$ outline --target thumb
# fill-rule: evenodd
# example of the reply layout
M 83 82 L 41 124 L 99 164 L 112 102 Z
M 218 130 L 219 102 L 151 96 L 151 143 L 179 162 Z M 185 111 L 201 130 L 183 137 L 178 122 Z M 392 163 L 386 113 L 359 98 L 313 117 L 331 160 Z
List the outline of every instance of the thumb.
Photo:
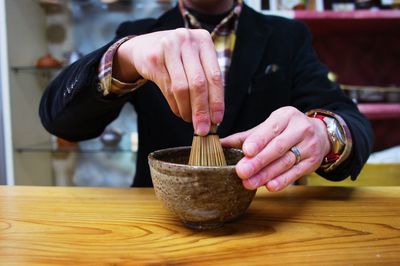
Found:
M 220 139 L 222 146 L 230 148 L 236 148 L 241 149 L 244 141 L 250 135 L 252 130 L 247 130 L 247 131 L 236 133 L 221 139 Z

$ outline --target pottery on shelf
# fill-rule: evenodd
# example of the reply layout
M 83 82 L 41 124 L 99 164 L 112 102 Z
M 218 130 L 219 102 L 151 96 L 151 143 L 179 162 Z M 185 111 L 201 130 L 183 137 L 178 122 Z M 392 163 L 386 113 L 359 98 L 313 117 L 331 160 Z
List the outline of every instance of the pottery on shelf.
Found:
M 57 68 L 62 66 L 62 62 L 61 62 L 53 57 L 51 54 L 48 53 L 38 59 L 36 63 L 36 67 L 41 68 Z
M 100 137 L 100 139 L 104 146 L 109 147 L 117 147 L 120 142 L 122 138 L 123 134 L 122 132 L 117 129 L 113 128 L 106 128 Z

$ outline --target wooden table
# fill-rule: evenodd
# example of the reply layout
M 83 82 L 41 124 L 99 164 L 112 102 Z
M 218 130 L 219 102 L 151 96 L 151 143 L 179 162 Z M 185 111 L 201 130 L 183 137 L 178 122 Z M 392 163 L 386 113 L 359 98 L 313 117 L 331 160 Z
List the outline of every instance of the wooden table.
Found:
M 334 187 L 298 187 L 289 187 L 284 192 L 270 193 L 261 188 L 248 211 L 240 220 L 213 231 L 197 231 L 186 228 L 171 214 L 165 210 L 155 197 L 152 189 L 73 188 L 51 187 L 0 187 L 0 265 L 60 264 L 65 265 L 158 265 L 265 265 L 269 264 L 292 265 L 365 265 L 400 264 L 400 187 L 368 187 L 356 188 Z

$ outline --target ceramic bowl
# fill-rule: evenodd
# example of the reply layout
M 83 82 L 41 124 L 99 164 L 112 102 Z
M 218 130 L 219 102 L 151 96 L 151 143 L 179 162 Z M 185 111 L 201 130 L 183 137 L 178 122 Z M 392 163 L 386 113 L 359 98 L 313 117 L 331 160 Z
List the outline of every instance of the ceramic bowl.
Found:
M 196 166 L 191 166 L 187 165 L 190 152 L 190 147 L 181 147 L 161 150 L 151 153 L 148 157 L 152 179 L 156 195 L 168 209 L 175 213 L 185 225 L 192 228 L 201 229 L 209 229 L 221 226 L 226 222 L 234 220 L 244 213 L 252 201 L 256 191 L 245 189 L 235 170 L 235 164 L 243 157 L 243 153 L 237 149 L 224 149 L 224 153 L 227 161 L 228 166 L 218 167 Z

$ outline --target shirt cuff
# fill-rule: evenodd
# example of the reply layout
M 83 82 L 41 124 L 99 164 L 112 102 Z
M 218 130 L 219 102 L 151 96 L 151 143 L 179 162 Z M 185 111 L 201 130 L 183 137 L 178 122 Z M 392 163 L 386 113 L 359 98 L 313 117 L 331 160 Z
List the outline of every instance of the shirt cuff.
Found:
M 329 138 L 331 143 L 331 150 L 329 154 L 324 158 L 322 163 L 320 167 L 324 172 L 331 172 L 346 160 L 349 156 L 351 152 L 352 148 L 352 139 L 350 131 L 347 125 L 343 119 L 338 115 L 332 112 L 326 110 L 320 109 L 314 109 L 307 112 L 306 113 L 307 116 L 320 119 L 326 124 Z
M 104 54 L 101 59 L 99 66 L 98 73 L 99 85 L 98 87 L 100 92 L 104 96 L 111 94 L 122 95 L 131 92 L 135 90 L 146 82 L 146 79 L 140 78 L 133 83 L 128 83 L 122 82 L 117 79 L 112 77 L 112 67 L 114 56 L 116 52 L 120 45 L 136 36 L 127 36 L 121 39 L 120 39 L 110 46 Z

